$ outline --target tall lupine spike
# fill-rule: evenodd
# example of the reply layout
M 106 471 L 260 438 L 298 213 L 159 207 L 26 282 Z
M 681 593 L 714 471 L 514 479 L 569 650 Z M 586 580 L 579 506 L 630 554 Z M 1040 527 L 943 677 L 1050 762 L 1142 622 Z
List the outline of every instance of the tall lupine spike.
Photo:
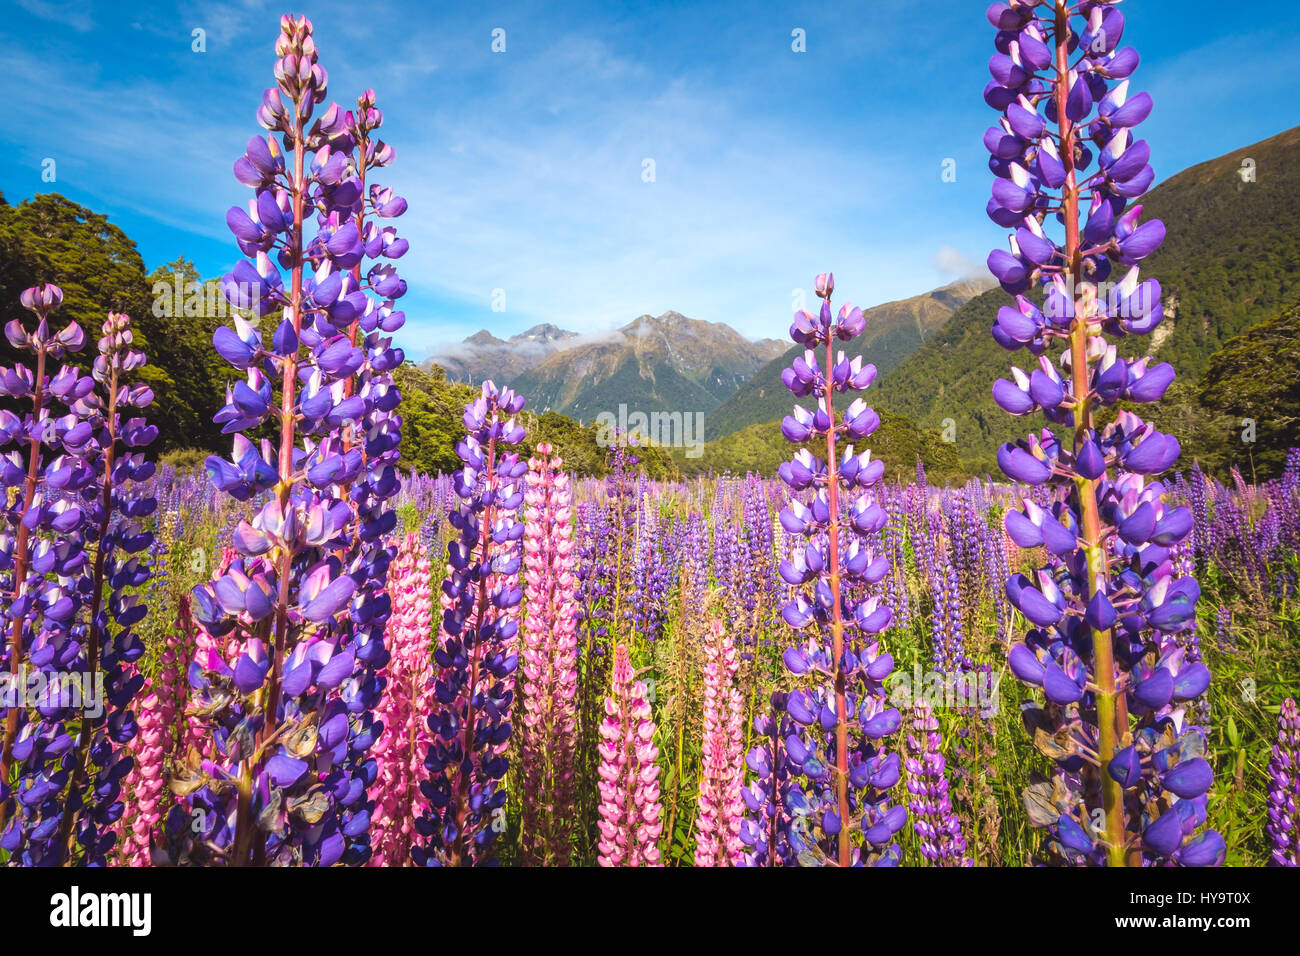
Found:
M 175 622 L 167 636 L 159 662 L 162 682 L 155 684 L 155 691 L 164 697 L 173 718 L 168 721 L 169 735 L 166 751 L 168 757 L 185 751 L 189 742 L 189 720 L 184 713 L 189 694 L 188 677 L 189 666 L 196 653 L 197 630 L 193 620 L 189 594 L 179 596 Z
M 148 387 L 124 378 L 145 364 L 146 356 L 134 348 L 130 317 L 111 312 L 104 323 L 92 372 L 99 389 L 82 397 L 72 410 L 97 431 L 97 456 L 92 462 L 99 480 L 97 499 L 90 507 L 89 537 L 96 542 L 89 602 L 89 624 L 86 642 L 86 674 L 105 702 L 98 715 L 84 714 L 72 759 L 72 769 L 59 836 L 60 848 L 83 864 L 103 863 L 115 839 L 112 826 L 122 812 L 120 782 L 133 764 L 123 749 L 135 733 L 135 721 L 127 709 L 145 682 L 133 665 L 144 654 L 144 646 L 134 629 L 148 611 L 141 594 L 133 591 L 150 580 L 153 570 L 135 555 L 150 548 L 154 533 L 144 530 L 140 521 L 156 512 L 157 498 L 141 492 L 140 485 L 154 476 L 155 467 L 140 450 L 156 439 L 157 429 L 140 417 L 128 417 L 130 410 L 146 408 L 154 396 Z
M 790 336 L 808 350 L 781 377 L 794 395 L 816 397 L 815 412 L 798 406 L 782 423 L 782 434 L 795 445 L 815 440 L 827 449 L 824 460 L 803 447 L 779 471 L 794 495 L 779 519 L 795 542 L 789 559 L 780 563 L 780 575 L 795 591 L 782 611 L 787 624 L 797 629 L 812 628 L 807 641 L 784 652 L 785 667 L 793 677 L 815 676 L 811 686 L 790 691 L 784 707 L 799 729 L 783 741 L 793 770 L 801 776 L 789 800 L 807 806 L 793 817 L 789 838 L 801 864 L 896 866 L 902 853 L 893 838 L 906 822 L 906 809 L 889 801 L 889 791 L 900 779 L 900 757 L 884 752 L 880 741 L 899 730 L 902 716 L 888 704 L 882 682 L 894 668 L 892 658 L 882 648 L 879 636 L 889 625 L 892 611 L 876 596 L 859 598 L 866 586 L 880 582 L 888 570 L 888 557 L 875 555 L 868 541 L 884 527 L 886 515 L 871 491 L 883 474 L 883 462 L 871 459 L 870 451 L 855 452 L 852 443 L 866 438 L 879 426 L 879 417 L 859 397 L 840 412 L 833 396 L 864 391 L 876 377 L 876 367 L 834 351 L 833 342 L 853 340 L 865 330 L 862 310 L 846 303 L 836 318 L 831 311 L 834 277 L 827 273 L 816 278 L 816 294 L 824 300 L 818 316 L 804 309 L 795 314 Z
M 732 543 L 734 560 L 729 564 L 730 580 L 722 585 L 731 627 L 743 660 L 752 659 L 760 641 L 766 642 L 766 636 L 774 629 L 780 606 L 779 581 L 776 571 L 773 520 L 760 484 L 752 477 L 747 477 L 739 489 L 742 503 L 742 522 Z
M 525 502 L 524 565 L 526 606 L 521 653 L 523 678 L 519 742 L 522 815 L 521 846 L 524 861 L 532 865 L 568 865 L 571 861 L 570 836 L 576 810 L 574 784 L 577 732 L 577 615 L 572 489 L 561 458 L 552 456 L 552 445 L 542 442 L 529 462 Z
M 1000 522 L 992 525 L 985 519 L 981 519 L 981 547 L 984 570 L 995 618 L 995 636 L 998 643 L 1005 645 L 1009 639 L 1010 611 L 1005 592 L 1005 581 L 1009 576 L 1010 560 L 1007 552 L 1014 546 Z
M 500 784 L 509 766 L 504 752 L 511 736 L 510 714 L 517 657 L 514 648 L 518 626 L 513 614 L 523 596 L 518 584 L 522 562 L 515 547 L 525 532 L 516 514 L 522 502 L 527 463 L 504 448 L 520 443 L 526 434 L 515 418 L 524 405 L 523 397 L 485 381 L 479 397 L 467 406 L 463 418 L 469 434 L 456 448 L 464 466 L 454 477 L 454 488 L 462 502 L 449 518 L 459 537 L 448 546 L 448 575 L 443 585 L 444 610 L 435 658 L 436 669 L 435 704 L 427 722 L 433 737 L 424 766 L 431 776 L 421 786 L 430 808 L 415 824 L 422 841 L 413 846 L 412 856 L 417 865 L 450 866 L 475 865 L 492 862 L 492 844 L 503 827 L 506 792 Z
M 947 555 L 939 555 L 936 565 L 938 584 L 935 590 L 931 624 L 934 667 L 937 671 L 950 677 L 954 677 L 969 670 L 973 661 L 965 654 L 965 644 L 963 632 L 963 604 L 958 571 Z
M 911 602 L 907 580 L 907 570 L 905 540 L 907 520 L 905 490 L 899 485 L 894 485 L 886 491 L 885 502 L 887 521 L 884 531 L 884 542 L 890 566 L 885 582 L 886 589 L 885 598 L 890 607 L 896 609 L 895 627 L 909 628 L 912 618 Z
M 61 841 L 68 752 L 73 746 L 70 723 L 81 722 L 100 696 L 89 676 L 79 616 L 91 586 L 90 559 L 86 548 L 92 517 L 78 500 L 83 495 L 93 501 L 99 490 L 99 434 L 94 380 L 68 365 L 53 373 L 53 364 L 84 345 L 84 333 L 75 322 L 53 333 L 49 317 L 62 305 L 62 290 L 49 284 L 23 290 L 20 304 L 37 317 L 36 329 L 29 332 L 20 318 L 7 323 L 4 331 L 12 347 L 35 354 L 34 371 L 21 364 L 0 370 L 0 395 L 31 409 L 22 415 L 0 410 L 0 469 L 6 493 L 0 548 L 4 601 L 0 602 L 5 676 L 3 743 L 0 747 L 0 848 L 14 865 L 47 865 L 65 860 L 67 843 Z M 128 709 L 116 714 L 120 744 L 135 731 Z M 96 836 L 92 849 L 96 859 L 111 846 L 111 837 Z M 111 812 L 117 794 L 106 786 L 102 808 L 105 817 Z M 56 402 L 68 409 L 61 417 L 53 411 Z
M 276 88 L 267 92 L 257 119 L 282 140 L 254 138 L 235 168 L 236 178 L 258 191 L 249 214 L 234 208 L 226 218 L 245 257 L 222 282 L 227 299 L 239 310 L 282 317 L 269 335 L 242 315 L 213 337 L 217 352 L 248 377 L 229 390 L 229 402 L 214 419 L 235 436 L 232 459 L 208 458 L 207 468 L 215 487 L 242 502 L 266 493 L 252 521 L 240 521 L 231 538 L 238 556 L 207 585 L 194 590 L 194 615 L 213 643 L 198 652 L 189 676 L 206 733 L 207 759 L 193 749 L 174 786 L 185 793 L 201 832 L 183 840 L 184 818 L 169 813 L 167 851 L 189 861 L 235 865 L 364 863 L 370 855 L 368 790 L 376 769 L 368 751 L 378 733 L 372 715 L 381 685 L 375 672 L 387 662 L 382 636 L 390 606 L 381 586 L 391 555 L 384 538 L 396 522 L 385 500 L 397 490 L 395 393 L 384 377 L 402 358 L 384 334 L 402 323 L 391 302 L 404 288 L 389 266 L 375 267 L 361 283 L 351 271 L 365 258 L 383 254 L 388 233 L 375 237 L 356 223 L 400 213 L 405 204 L 373 186 L 367 201 L 359 177 L 371 160 L 351 155 L 378 124 L 371 97 L 363 97 L 364 118 L 350 120 L 333 105 L 312 124 L 313 110 L 326 97 L 326 73 L 319 64 L 310 20 L 285 16 L 277 43 Z M 241 434 L 273 419 L 275 438 L 255 443 Z M 317 236 L 305 236 L 310 209 L 316 211 Z M 220 640 L 238 653 L 232 663 L 221 651 Z
M 1201 832 L 1212 775 L 1203 732 L 1188 723 L 1189 704 L 1207 689 L 1210 674 L 1203 664 L 1190 664 L 1178 644 L 1178 632 L 1194 624 L 1199 589 L 1194 578 L 1173 579 L 1170 552 L 1192 530 L 1193 514 L 1168 502 L 1164 485 L 1147 479 L 1168 470 L 1179 457 L 1179 443 L 1125 409 L 1098 428 L 1097 408 L 1159 400 L 1175 375 L 1169 364 L 1122 358 L 1108 337 L 1149 334 L 1163 318 L 1158 281 L 1138 279 L 1138 265 L 1161 243 L 1165 229 L 1159 221 L 1139 222 L 1142 207 L 1127 202 L 1146 191 L 1152 180 L 1148 146 L 1132 132 L 1151 110 L 1150 96 L 1128 92 L 1137 53 L 1117 46 L 1125 18 L 1114 2 L 1055 0 L 1049 3 L 995 3 L 987 13 L 998 33 L 985 100 L 1003 115 L 985 137 L 995 178 L 988 214 L 998 225 L 1016 229 L 1009 249 L 991 252 L 988 266 L 1016 302 L 999 310 L 992 335 L 1005 349 L 1029 349 L 1039 366 L 993 385 L 994 400 L 1015 416 L 1041 410 L 1048 423 L 1070 432 L 1064 441 L 1050 428 L 997 452 L 1001 467 L 1012 479 L 1057 495 L 1025 498 L 1023 510 L 1008 512 L 1005 528 L 1020 547 L 1045 547 L 1049 564 L 1033 579 L 1017 574 L 1007 581 L 1008 597 L 1034 627 L 1009 653 L 1009 664 L 1022 681 L 1044 689 L 1046 706 L 1026 709 L 1026 725 L 1060 765 L 1054 781 L 1033 786 L 1024 795 L 1032 824 L 1049 828 L 1054 856 L 1073 863 L 1218 865 L 1224 857 L 1224 841 L 1214 830 Z M 1064 227 L 1060 244 L 1044 233 L 1054 220 Z M 1042 308 L 1025 296 L 1036 282 L 1043 290 Z M 1064 344 L 1059 363 L 1050 360 L 1049 348 Z
M 431 742 L 426 716 L 434 707 L 432 653 L 433 627 L 432 570 L 415 531 L 403 536 L 388 574 L 388 590 L 393 608 L 387 624 L 386 643 L 390 658 L 381 675 L 385 680 L 385 689 L 375 716 L 384 728 L 372 751 L 378 770 L 369 795 L 375 806 L 372 823 L 375 833 L 370 865 L 408 866 L 414 838 L 414 820 L 428 810 L 428 802 L 420 791 L 424 760 Z
M 739 835 L 745 807 L 741 795 L 744 776 L 743 753 L 744 700 L 736 684 L 738 658 L 734 644 L 721 622 L 715 619 L 710 621 L 703 647 L 704 664 L 703 669 L 704 698 L 703 705 L 701 755 L 695 866 L 737 866 L 744 848 Z
M 602 866 L 661 866 L 661 855 L 656 843 L 663 831 L 659 768 L 657 762 L 659 751 L 654 739 L 656 732 L 645 684 L 635 678 L 626 645 L 618 644 L 614 653 L 611 694 L 605 698 L 605 717 L 600 727 L 599 822 L 598 862 Z
M 334 301 L 330 327 L 346 326 L 347 342 L 361 350 L 360 366 L 341 382 L 343 400 L 326 420 L 331 426 L 329 453 L 323 453 L 308 478 L 317 486 L 332 481 L 354 510 L 356 530 L 340 555 L 348 576 L 359 583 L 348 614 L 332 623 L 340 644 L 356 655 L 355 692 L 347 695 L 349 742 L 344 761 L 353 783 L 347 794 L 343 834 L 348 842 L 346 860 L 359 863 L 370 853 L 367 817 L 374 809 L 366 793 L 375 780 L 375 766 L 367 750 L 382 731 L 372 716 L 380 701 L 379 673 L 389 656 L 384 640 L 392 605 L 385 583 L 396 549 L 389 539 L 398 518 L 389 501 L 399 490 L 400 417 L 395 413 L 400 399 L 391 371 L 405 361 L 402 350 L 393 346 L 391 334 L 403 327 L 405 316 L 395 305 L 407 288 L 391 263 L 406 253 L 407 241 L 398 237 L 391 221 L 405 211 L 405 201 L 369 179 L 369 173 L 392 162 L 395 150 L 374 136 L 384 121 L 371 89 L 357 99 L 357 110 L 323 115 L 317 124 L 321 138 L 329 138 L 329 155 L 322 168 L 322 190 L 342 218 L 346 207 L 362 247 L 340 256 L 330 246 L 343 231 L 331 216 L 317 215 L 323 232 L 317 237 L 318 260 L 334 258 L 334 264 L 343 270 L 351 260 L 350 284 L 340 276 L 340 298 Z M 330 187 L 323 172 L 344 159 L 356 176 Z M 333 295 L 329 277 L 313 289 L 313 298 L 324 306 Z M 357 360 L 352 350 L 347 367 Z
M 906 787 L 912 799 L 910 805 L 912 827 L 920 841 L 922 855 L 933 865 L 964 867 L 972 865 L 959 820 L 950 801 L 945 759 L 942 754 L 938 721 L 929 702 L 921 696 L 913 701 L 912 732 L 907 736 L 908 754 L 905 764 L 907 774 Z
M 1269 765 L 1268 828 L 1272 844 L 1272 862 L 1277 865 L 1291 867 L 1300 866 L 1300 713 L 1294 699 L 1288 698 L 1283 703 L 1279 716 L 1279 729 Z

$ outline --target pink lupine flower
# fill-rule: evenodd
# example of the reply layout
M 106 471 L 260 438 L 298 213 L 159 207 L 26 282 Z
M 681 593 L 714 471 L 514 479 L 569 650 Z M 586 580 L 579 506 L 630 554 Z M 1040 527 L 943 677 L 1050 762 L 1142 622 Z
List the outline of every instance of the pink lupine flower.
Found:
M 576 741 L 577 647 L 576 561 L 572 523 L 572 494 L 569 475 L 561 471 L 563 462 L 548 443 L 540 443 L 530 461 L 525 498 L 524 569 L 527 610 L 522 632 L 523 712 L 519 738 L 523 812 L 521 840 L 525 861 L 539 865 L 566 865 L 570 863 L 569 837 L 574 811 L 574 769 Z
M 598 863 L 603 866 L 661 866 L 660 853 L 656 843 L 662 832 L 659 769 L 656 762 L 660 751 L 653 741 L 656 731 L 644 683 L 635 679 L 626 646 L 620 643 L 615 650 L 612 680 L 612 693 L 605 701 L 606 716 L 600 727 L 599 817 Z
M 738 660 L 734 644 L 719 620 L 711 620 L 704 646 L 704 691 L 702 765 L 698 802 L 698 832 L 695 859 L 696 866 L 735 866 L 740 859 L 743 849 L 739 834 L 745 809 L 742 799 L 743 768 L 743 698 L 736 686 Z
M 164 768 L 171 708 L 167 707 L 167 695 L 160 696 L 155 690 L 155 683 L 151 680 L 145 682 L 145 694 L 136 716 L 138 730 L 128 749 L 135 762 L 122 790 L 131 797 L 121 820 L 119 858 L 123 866 L 146 866 L 150 864 L 151 834 L 161 818 L 160 806 L 164 784 Z
M 371 750 L 377 762 L 377 777 L 368 794 L 375 804 L 371 828 L 373 844 L 372 866 L 409 866 L 415 819 L 428 808 L 418 785 L 425 774 L 423 764 L 431 739 L 425 717 L 433 707 L 431 647 L 433 621 L 431 566 L 414 531 L 402 538 L 387 577 L 392 613 L 387 623 L 385 641 L 391 657 L 381 674 L 387 681 L 376 716 L 384 725 L 384 732 Z
M 138 732 L 127 748 L 135 763 L 123 783 L 124 813 L 114 826 L 119 837 L 116 862 L 126 866 L 150 866 L 151 837 L 162 816 L 162 804 L 167 763 L 175 757 L 186 739 L 184 709 L 187 698 L 186 670 L 194 651 L 195 629 L 191 618 L 189 596 L 180 597 L 175 625 L 167 636 L 158 671 L 145 685 L 145 694 L 136 713 Z
M 160 670 L 154 681 L 163 709 L 165 726 L 168 738 L 165 744 L 165 757 L 182 752 L 189 733 L 184 712 L 189 693 L 187 678 L 188 667 L 195 654 L 198 630 L 193 621 L 189 594 L 180 595 L 175 625 L 166 638 L 160 661 Z

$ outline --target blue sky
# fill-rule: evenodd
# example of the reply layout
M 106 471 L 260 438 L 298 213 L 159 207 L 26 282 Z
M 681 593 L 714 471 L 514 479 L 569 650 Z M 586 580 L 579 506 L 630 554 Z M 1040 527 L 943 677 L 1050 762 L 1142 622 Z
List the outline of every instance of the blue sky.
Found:
M 414 358 L 484 327 L 503 337 L 543 321 L 588 333 L 668 310 L 731 324 L 749 336 L 785 336 L 793 290 L 827 268 L 836 272 L 840 297 L 867 305 L 916 294 L 976 269 L 1003 234 L 983 214 L 990 181 L 980 137 L 995 115 L 980 99 L 993 42 L 982 0 L 879 0 L 857 3 L 343 3 L 330 0 L 298 8 L 313 19 L 332 98 L 348 106 L 365 86 L 376 89 L 397 160 L 384 177 L 411 205 L 399 225 L 412 247 L 402 262 L 409 324 L 398 340 Z M 9 118 L 1 127 L 0 188 L 10 203 L 52 189 L 107 215 L 136 240 L 149 269 L 184 254 L 208 277 L 227 271 L 238 254 L 223 221 L 227 208 L 249 196 L 230 173 L 248 137 L 260 131 L 253 116 L 270 74 L 281 6 L 239 1 L 143 4 L 9 0 L 0 33 L 0 77 Z M 1259 0 L 1234 12 L 1207 0 L 1129 0 L 1124 41 L 1143 53 L 1135 85 L 1152 93 L 1157 108 L 1141 132 L 1151 142 L 1157 179 L 1300 123 L 1300 74 L 1295 69 L 1300 13 L 1292 0 Z M 42 161 L 55 159 L 57 182 L 42 183 Z M 505 29 L 506 52 L 491 52 L 492 30 Z M 940 179 L 944 159 L 956 160 L 956 183 Z M 806 31 L 806 53 L 791 50 L 794 29 Z M 193 29 L 206 33 L 206 52 L 191 51 Z M 505 312 L 491 310 L 494 289 L 505 290 Z M 643 181 L 644 160 L 654 159 L 654 182 Z

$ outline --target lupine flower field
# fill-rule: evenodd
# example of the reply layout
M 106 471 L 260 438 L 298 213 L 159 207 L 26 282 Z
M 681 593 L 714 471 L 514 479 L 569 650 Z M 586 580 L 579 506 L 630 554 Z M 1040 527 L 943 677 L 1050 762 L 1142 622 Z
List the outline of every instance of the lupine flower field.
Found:
M 1300 866 L 1300 448 L 1291 448 L 1279 477 L 1215 476 L 1184 455 L 1178 432 L 1143 419 L 1178 377 L 1150 343 L 1165 318 L 1160 276 L 1143 263 L 1166 240 L 1166 225 L 1142 211 L 1161 143 L 1139 132 L 1153 108 L 1118 1 L 1008 0 L 987 9 L 989 270 L 1007 295 L 988 333 L 1006 351 L 1007 371 L 985 389 L 1025 437 L 992 449 L 1001 471 L 963 481 L 933 481 L 920 461 L 901 478 L 870 450 L 883 419 L 871 405 L 878 369 L 864 347 L 866 277 L 793 274 L 815 304 L 792 315 L 788 343 L 804 349 L 780 375 L 792 409 L 777 427 L 789 454 L 777 473 L 648 477 L 638 436 L 619 432 L 603 451 L 605 475 L 579 474 L 550 442 L 529 436 L 525 396 L 504 378 L 482 381 L 459 415 L 458 469 L 422 474 L 403 459 L 399 384 L 405 314 L 408 202 L 387 184 L 403 155 L 382 138 L 385 115 L 373 89 L 342 105 L 308 17 L 284 16 L 260 104 L 251 85 L 247 147 L 229 160 L 248 200 L 224 215 L 239 259 L 220 284 L 234 315 L 211 339 L 229 380 L 216 418 L 229 448 L 197 468 L 159 460 L 154 398 L 129 314 L 107 313 L 96 330 L 65 319 L 65 291 L 51 281 L 28 288 L 4 334 L 25 361 L 0 369 L 0 465 L 7 497 L 0 543 L 1 686 L 0 864 L 12 867 L 785 867 Z

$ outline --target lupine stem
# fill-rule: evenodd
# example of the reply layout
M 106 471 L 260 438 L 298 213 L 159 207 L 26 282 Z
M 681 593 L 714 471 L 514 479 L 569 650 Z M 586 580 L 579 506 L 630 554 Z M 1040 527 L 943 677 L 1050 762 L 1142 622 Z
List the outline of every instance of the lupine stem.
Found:
M 885 467 L 866 450 L 854 455 L 851 444 L 840 462 L 837 438 L 842 432 L 848 442 L 866 438 L 879 427 L 879 417 L 860 397 L 837 415 L 832 392 L 863 392 L 874 380 L 878 370 L 861 358 L 834 357 L 833 343 L 859 337 L 867 325 L 861 309 L 845 303 L 837 320 L 831 310 L 834 277 L 827 272 L 816 277 L 816 293 L 823 301 L 817 317 L 805 308 L 795 313 L 790 336 L 807 350 L 782 373 L 782 382 L 796 397 L 816 396 L 816 413 L 798 404 L 780 425 L 785 439 L 798 446 L 825 435 L 827 456 L 824 460 L 802 447 L 779 469 L 784 482 L 795 492 L 813 489 L 810 503 L 793 494 L 779 516 L 792 550 L 777 572 L 796 591 L 781 609 L 784 621 L 797 631 L 816 623 L 816 635 L 781 655 L 786 670 L 795 677 L 817 673 L 816 686 L 773 695 L 774 707 L 785 710 L 791 722 L 787 731 L 781 718 L 754 728 L 783 742 L 789 768 L 771 765 L 764 754 L 751 751 L 747 763 L 762 778 L 745 799 L 751 814 L 775 812 L 773 787 L 791 786 L 793 815 L 783 823 L 786 840 L 776 852 L 785 864 L 893 866 L 900 860 L 901 848 L 891 840 L 906 822 L 906 808 L 889 804 L 888 792 L 898 781 L 898 756 L 886 754 L 878 742 L 897 731 L 902 721 L 898 710 L 887 704 L 883 683 L 894 665 L 877 636 L 887 628 L 893 613 L 877 594 L 857 600 L 854 588 L 879 583 L 889 568 L 889 557 L 875 555 L 868 536 L 881 532 L 888 518 L 868 489 L 879 482 Z M 741 840 L 753 850 L 748 859 L 758 863 L 773 852 L 758 839 L 757 820 L 742 828 Z M 850 524 L 840 513 L 840 483 L 852 500 Z M 853 741 L 854 776 L 850 779 L 850 716 L 861 733 Z M 854 626 L 866 641 L 849 647 L 845 627 Z M 850 828 L 861 831 L 861 849 L 853 845 Z M 820 366 L 816 348 L 827 347 L 825 367 Z
M 844 626 L 842 616 L 841 595 L 838 490 L 836 432 L 833 427 L 826 432 L 827 456 L 827 479 L 829 514 L 828 527 L 828 579 L 832 597 L 831 618 L 832 646 L 837 719 L 836 730 L 836 790 L 841 824 L 837 846 L 837 861 L 839 866 L 848 867 L 851 861 L 848 784 L 848 731 L 846 697 L 846 676 L 842 667 Z M 828 340 L 826 350 L 824 403 L 827 416 L 833 424 L 835 417 L 832 386 L 834 353 Z
M 25 522 L 20 522 L 17 530 L 15 549 L 15 568 L 13 578 L 13 601 L 17 601 L 23 591 L 28 569 L 28 550 L 29 530 Z M 3 748 L 0 752 L 0 785 L 7 785 L 13 762 L 13 747 L 18 729 L 19 708 L 9 708 L 6 720 Z M 24 515 L 31 509 L 36 490 L 40 463 L 40 440 L 29 436 L 29 460 L 24 489 L 23 510 Z M 22 664 L 24 615 L 15 615 L 10 643 L 10 669 L 13 687 L 19 686 Z M 34 420 L 39 423 L 42 417 L 44 383 L 46 360 L 46 349 L 43 343 L 38 348 L 34 383 L 33 410 Z M 9 800 L 0 801 L 0 832 L 4 829 L 8 815 Z
M 1126 706 L 1121 695 L 1116 695 L 1112 632 L 1091 630 L 1095 672 L 1103 807 L 1105 816 L 1108 860 L 1112 866 L 1126 866 L 1123 788 L 1107 771 L 1110 758 L 1119 747 L 1127 728 Z M 1060 156 L 1065 169 L 1062 204 L 1065 232 L 1065 258 L 1073 292 L 1083 289 L 1083 268 L 1079 224 L 1079 198 L 1074 155 L 1075 124 L 1067 116 L 1069 38 L 1069 6 L 1066 0 L 1055 0 L 1055 67 L 1060 79 L 1054 89 L 1059 132 Z M 1076 450 L 1088 440 L 1092 429 L 1090 366 L 1088 355 L 1090 296 L 1078 304 L 1070 332 L 1071 371 L 1076 399 L 1074 413 L 1074 442 Z M 1101 540 L 1101 523 L 1097 498 L 1098 479 L 1077 478 L 1079 506 L 1091 588 L 1097 588 L 1099 578 L 1103 592 L 1110 575 Z
M 291 283 L 289 305 L 295 336 L 300 336 L 302 321 L 302 245 L 305 185 L 303 181 L 305 151 L 301 113 L 295 100 L 294 168 L 293 189 L 293 225 L 290 231 L 289 248 Z M 297 351 L 285 357 L 282 384 L 280 420 L 279 484 L 276 490 L 283 508 L 288 509 L 293 479 L 293 454 L 296 422 L 295 405 L 297 386 Z M 280 557 L 278 602 L 276 610 L 275 653 L 267 687 L 267 719 L 262 728 L 262 741 L 271 730 L 270 725 L 278 709 L 281 663 L 287 640 L 293 553 L 285 548 Z
M 277 600 L 275 612 L 274 650 L 266 685 L 262 691 L 265 704 L 263 722 L 259 732 L 256 759 L 247 762 L 239 783 L 235 865 L 241 865 L 246 859 L 248 841 L 252 840 L 254 827 L 250 818 L 252 787 L 275 724 L 279 708 L 283 662 L 288 642 L 291 589 L 294 582 L 292 549 L 284 548 L 279 555 Z M 296 340 L 302 332 L 304 198 L 306 189 L 304 181 L 305 156 L 304 125 L 299 98 L 294 98 L 294 169 L 292 183 L 293 222 L 289 230 L 287 247 L 291 280 L 288 307 Z M 279 480 L 275 491 L 285 512 L 291 509 L 290 497 L 293 485 L 293 451 L 295 447 L 297 383 L 297 350 L 284 357 L 281 381 L 280 440 L 278 464 Z M 265 840 L 254 840 L 252 864 L 263 867 L 267 861 Z

